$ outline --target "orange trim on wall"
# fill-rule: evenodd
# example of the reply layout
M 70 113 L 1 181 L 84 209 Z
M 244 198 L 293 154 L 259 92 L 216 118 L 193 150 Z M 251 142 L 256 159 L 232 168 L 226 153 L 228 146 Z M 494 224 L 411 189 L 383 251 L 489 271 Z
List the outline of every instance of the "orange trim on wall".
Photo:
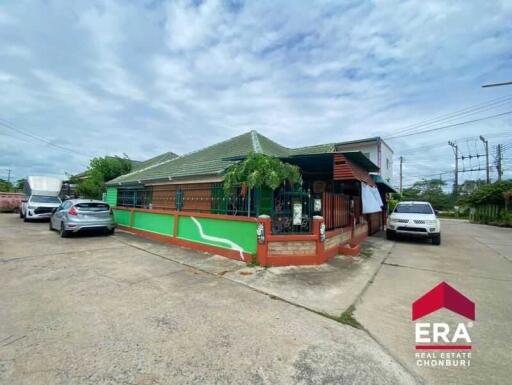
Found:
M 193 216 L 197 218 L 203 218 L 220 219 L 236 221 L 249 222 L 258 222 L 257 218 L 254 217 L 236 216 L 220 214 L 216 214 L 196 212 L 178 211 L 174 210 L 154 209 L 131 208 L 127 207 L 117 206 L 113 209 L 118 210 L 133 211 L 146 212 L 158 214 L 166 214 L 184 216 Z
M 216 254 L 240 261 L 240 253 L 234 250 L 224 249 L 219 247 L 203 244 L 163 235 L 158 234 L 142 230 L 127 227 L 118 224 L 117 228 L 144 238 L 167 243 L 179 246 L 193 249 L 212 254 Z M 244 262 L 250 263 L 256 257 L 251 254 L 243 252 Z
M 314 234 L 293 234 L 285 235 L 282 234 L 278 235 L 269 235 L 268 238 L 269 243 L 270 242 L 287 241 L 315 241 L 318 237 Z
M 271 218 L 238 217 L 234 216 L 205 213 L 200 213 L 169 210 L 155 210 L 132 208 L 116 207 L 117 210 L 131 211 L 131 223 L 135 211 L 174 215 L 174 236 L 163 235 L 119 225 L 118 229 L 149 239 L 189 248 L 204 252 L 221 255 L 234 260 L 241 260 L 238 251 L 181 239 L 176 237 L 178 216 L 194 216 L 204 218 L 220 219 L 247 222 L 257 222 L 263 225 L 265 236 L 264 242 L 258 241 L 256 255 L 243 252 L 244 262 L 252 262 L 255 257 L 261 266 L 319 265 L 341 252 L 352 255 L 359 252 L 358 244 L 367 238 L 367 224 L 357 225 L 326 231 L 326 239 L 345 233 L 351 233 L 352 237 L 348 242 L 325 249 L 325 242 L 320 241 L 320 228 L 324 218 L 313 218 L 312 234 L 271 235 Z M 273 255 L 269 254 L 269 242 L 287 242 L 300 241 L 315 242 L 315 254 L 311 255 Z

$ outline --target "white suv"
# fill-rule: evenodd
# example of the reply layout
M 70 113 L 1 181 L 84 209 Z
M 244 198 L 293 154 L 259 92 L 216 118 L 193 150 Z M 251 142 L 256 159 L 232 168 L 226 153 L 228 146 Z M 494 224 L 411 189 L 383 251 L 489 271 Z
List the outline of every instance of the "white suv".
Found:
M 399 202 L 388 218 L 386 229 L 386 233 L 387 239 L 392 239 L 397 235 L 403 235 L 430 238 L 433 245 L 440 245 L 441 241 L 440 222 L 436 216 L 436 212 L 428 202 L 409 201 Z

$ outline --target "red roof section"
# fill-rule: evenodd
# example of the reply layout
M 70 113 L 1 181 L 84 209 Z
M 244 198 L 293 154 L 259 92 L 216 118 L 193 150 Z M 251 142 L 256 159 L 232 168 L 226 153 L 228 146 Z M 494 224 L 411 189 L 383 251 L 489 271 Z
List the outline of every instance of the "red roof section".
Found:
M 375 183 L 372 178 L 368 171 L 359 166 L 352 162 L 346 157 L 342 154 L 334 154 L 333 175 L 333 180 L 344 180 L 348 181 L 353 180 L 361 181 L 367 183 L 368 185 L 375 186 Z
M 449 285 L 445 282 L 441 282 L 441 283 L 414 302 L 412 306 L 412 319 L 413 321 L 428 315 L 442 308 L 445 308 L 472 320 L 475 320 L 475 304 L 468 298 Z

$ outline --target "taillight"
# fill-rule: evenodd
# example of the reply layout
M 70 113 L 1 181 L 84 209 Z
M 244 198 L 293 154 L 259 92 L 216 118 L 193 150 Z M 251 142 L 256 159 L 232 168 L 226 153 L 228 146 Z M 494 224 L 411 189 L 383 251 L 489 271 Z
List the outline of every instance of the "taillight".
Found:
M 76 210 L 74 206 L 72 206 L 68 211 L 68 215 L 77 216 L 78 212 Z

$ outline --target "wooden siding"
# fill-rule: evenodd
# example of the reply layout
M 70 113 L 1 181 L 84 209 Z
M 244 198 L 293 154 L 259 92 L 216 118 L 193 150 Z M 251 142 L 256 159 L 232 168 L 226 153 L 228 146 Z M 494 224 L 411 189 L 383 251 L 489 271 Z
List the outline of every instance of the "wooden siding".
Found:
M 195 210 L 200 211 L 210 211 L 212 208 L 212 183 L 205 183 L 201 184 L 189 184 L 185 186 L 182 186 L 183 196 L 183 205 L 182 209 L 189 211 Z
M 367 214 L 368 230 L 368 234 L 370 235 L 374 234 L 378 232 L 382 229 L 382 221 L 383 213 L 381 212 L 377 212 L 375 213 Z
M 154 185 L 152 195 L 152 205 L 153 209 L 161 209 L 176 210 L 176 195 L 177 185 Z
M 333 161 L 333 179 L 340 181 L 351 181 L 356 180 L 364 182 L 372 186 L 375 186 L 375 184 L 369 173 L 361 167 L 353 163 L 349 160 L 342 154 L 334 154 Z
M 349 197 L 342 194 L 331 193 L 329 192 L 324 192 L 322 195 L 322 216 L 324 217 L 326 229 L 329 230 L 346 226 L 350 224 L 349 213 L 350 202 Z
M 155 209 L 177 210 L 177 192 L 182 191 L 182 205 L 181 210 L 192 211 L 210 211 L 212 207 L 212 183 L 195 183 L 197 184 L 175 185 L 153 185 L 153 192 L 152 207 Z

